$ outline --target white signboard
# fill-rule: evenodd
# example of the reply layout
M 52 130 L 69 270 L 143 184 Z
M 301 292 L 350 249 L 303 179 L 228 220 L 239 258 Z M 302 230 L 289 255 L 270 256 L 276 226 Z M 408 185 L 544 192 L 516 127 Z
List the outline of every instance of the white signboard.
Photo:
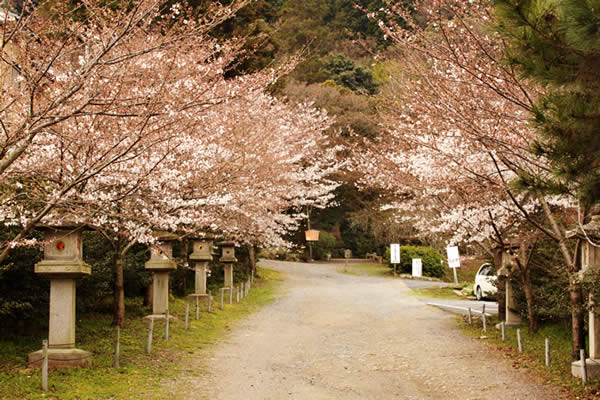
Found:
M 422 259 L 412 259 L 412 276 L 417 277 L 422 277 Z
M 400 262 L 400 244 L 391 244 L 390 247 L 391 252 L 390 253 L 391 263 L 394 264 L 399 264 Z
M 454 246 L 450 246 L 448 247 L 447 248 L 447 254 L 448 264 L 450 268 L 458 268 L 460 267 L 460 263 L 459 252 L 458 247 Z

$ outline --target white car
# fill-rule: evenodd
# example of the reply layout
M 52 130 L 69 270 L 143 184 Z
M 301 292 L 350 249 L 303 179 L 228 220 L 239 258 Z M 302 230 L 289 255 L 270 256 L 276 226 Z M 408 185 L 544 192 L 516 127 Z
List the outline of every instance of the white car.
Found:
M 474 290 L 475 295 L 477 300 L 481 300 L 485 297 L 492 296 L 497 293 L 497 289 L 496 284 L 497 278 L 495 268 L 492 264 L 488 263 L 483 263 L 480 267 L 475 277 Z

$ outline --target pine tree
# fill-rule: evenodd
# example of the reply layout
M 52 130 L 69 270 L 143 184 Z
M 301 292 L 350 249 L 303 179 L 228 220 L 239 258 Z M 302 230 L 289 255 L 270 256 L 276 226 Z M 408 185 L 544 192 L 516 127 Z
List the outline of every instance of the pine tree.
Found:
M 495 0 L 495 7 L 499 23 L 497 28 L 507 42 L 507 62 L 540 88 L 542 93 L 536 101 L 534 124 L 539 134 L 532 148 L 535 152 L 548 158 L 553 166 L 549 179 L 523 177 L 526 183 L 549 191 L 574 193 L 586 208 L 600 201 L 600 0 Z

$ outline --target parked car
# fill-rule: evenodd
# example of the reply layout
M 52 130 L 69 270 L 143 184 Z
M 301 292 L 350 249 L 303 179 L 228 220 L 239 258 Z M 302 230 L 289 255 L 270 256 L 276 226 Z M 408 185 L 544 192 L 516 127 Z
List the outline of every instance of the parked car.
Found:
M 483 263 L 480 267 L 475 277 L 474 290 L 475 295 L 478 301 L 483 299 L 483 298 L 495 295 L 497 293 L 497 289 L 496 284 L 497 278 L 495 269 L 493 265 L 489 263 Z

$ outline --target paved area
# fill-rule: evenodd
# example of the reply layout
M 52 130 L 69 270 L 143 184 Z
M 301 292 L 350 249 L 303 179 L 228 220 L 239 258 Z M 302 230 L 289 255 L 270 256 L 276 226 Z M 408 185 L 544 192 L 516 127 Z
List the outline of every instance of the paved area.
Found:
M 318 265 L 264 261 L 262 265 L 286 273 L 285 294 L 273 304 L 264 308 L 237 325 L 199 364 L 186 366 L 188 370 L 199 370 L 208 367 L 211 376 L 183 375 L 177 379 L 177 387 L 186 389 L 182 397 L 188 399 L 264 400 L 295 399 L 311 400 L 332 399 L 476 400 L 559 399 L 560 395 L 536 380 L 534 376 L 514 369 L 505 361 L 489 351 L 476 339 L 465 337 L 456 329 L 453 315 L 439 310 L 408 294 L 409 288 L 400 280 L 338 274 L 335 265 Z

